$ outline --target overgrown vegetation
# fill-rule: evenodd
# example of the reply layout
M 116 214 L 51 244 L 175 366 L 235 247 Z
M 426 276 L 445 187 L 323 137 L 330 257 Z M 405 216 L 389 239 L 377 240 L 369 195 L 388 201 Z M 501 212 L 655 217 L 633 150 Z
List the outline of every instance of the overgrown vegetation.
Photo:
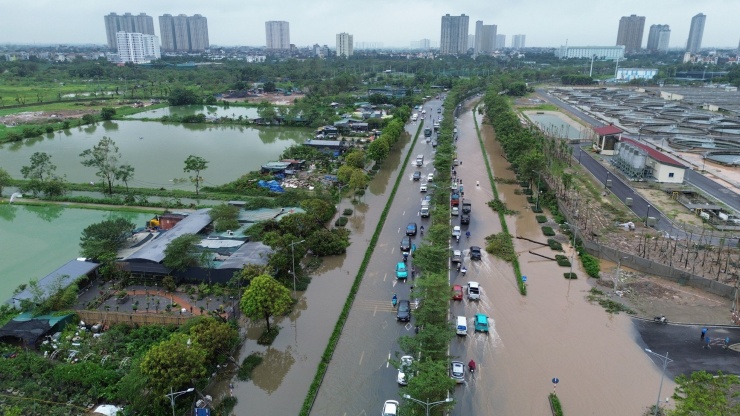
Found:
M 606 311 L 610 313 L 617 314 L 620 312 L 625 312 L 633 316 L 635 313 L 632 309 L 612 300 L 603 292 L 594 287 L 590 289 L 587 300 L 591 302 L 596 302 L 603 307 Z
M 488 205 L 493 211 L 501 213 L 505 215 L 516 215 L 518 212 L 514 210 L 511 210 L 507 208 L 504 202 L 497 198 L 492 200 L 487 203 Z
M 512 236 L 502 231 L 501 233 L 490 235 L 485 238 L 486 242 L 486 251 L 510 263 L 516 260 L 517 256 L 513 245 Z

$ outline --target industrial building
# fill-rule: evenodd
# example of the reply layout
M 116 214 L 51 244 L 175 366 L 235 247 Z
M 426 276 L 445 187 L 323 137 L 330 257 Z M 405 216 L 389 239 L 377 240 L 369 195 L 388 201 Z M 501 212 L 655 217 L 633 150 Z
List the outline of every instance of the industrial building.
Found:
M 610 159 L 611 164 L 621 171 L 625 176 L 632 180 L 641 181 L 653 180 L 660 183 L 670 183 L 679 184 L 683 183 L 686 166 L 661 152 L 651 147 L 626 137 L 622 136 L 620 141 L 616 144 L 614 157 Z
M 622 46 L 562 46 L 555 50 L 555 55 L 561 59 L 580 58 L 586 58 L 590 59 L 594 57 L 599 60 L 620 60 L 624 58 L 625 50 L 625 46 L 621 45 Z

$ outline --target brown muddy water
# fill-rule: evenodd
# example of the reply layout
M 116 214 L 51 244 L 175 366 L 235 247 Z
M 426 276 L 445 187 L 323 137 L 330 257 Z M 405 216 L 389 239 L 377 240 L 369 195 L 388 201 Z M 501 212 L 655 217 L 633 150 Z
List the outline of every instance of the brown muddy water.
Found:
M 562 275 L 570 269 L 529 253 L 531 251 L 551 257 L 557 254 L 547 247 L 516 238 L 514 242 L 523 275 L 527 275 L 528 295 L 519 296 L 511 266 L 488 255 L 479 267 L 489 268 L 478 273 L 485 297 L 477 307 L 489 315 L 493 321 L 492 330 L 488 337 L 476 335 L 473 342 L 468 342 L 466 354 L 476 357 L 480 368 L 459 398 L 458 410 L 473 409 L 475 414 L 526 415 L 550 415 L 547 395 L 553 391 L 553 377 L 560 380 L 556 389 L 566 415 L 640 415 L 655 402 L 661 377 L 660 370 L 645 352 L 628 316 L 624 314 L 610 315 L 599 306 L 587 302 L 586 297 L 591 285 L 577 262 L 572 270 L 579 275 L 577 280 L 567 281 Z M 546 239 L 537 224 L 524 195 L 515 195 L 516 185 L 498 184 L 499 194 L 509 208 L 520 211 L 519 215 L 506 217 L 511 235 L 521 235 L 545 243 Z M 482 129 L 486 135 L 485 142 L 496 177 L 513 178 L 499 144 L 492 139 L 490 127 Z M 666 376 L 662 392 L 663 398 L 670 396 L 676 385 Z M 570 248 L 565 244 L 566 255 L 570 255 Z M 499 221 L 492 215 L 490 223 Z M 496 232 L 493 225 L 486 227 Z
M 211 393 L 215 398 L 229 396 L 229 383 L 233 383 L 233 394 L 238 400 L 233 415 L 295 415 L 299 412 L 317 369 L 322 354 L 346 299 L 358 268 L 364 256 L 368 244 L 393 185 L 391 180 L 397 177 L 401 156 L 405 155 L 411 140 L 406 134 L 370 183 L 366 194 L 356 201 L 346 198 L 337 206 L 340 214 L 346 207 L 354 210 L 347 227 L 352 231 L 350 237 L 351 245 L 343 256 L 323 257 L 321 266 L 312 276 L 312 281 L 305 292 L 298 292 L 299 301 L 296 308 L 289 316 L 277 318 L 271 323 L 281 327 L 280 334 L 271 346 L 262 346 L 255 342 L 265 327 L 264 320 L 249 322 L 242 326 L 246 339 L 237 359 L 240 364 L 244 358 L 253 353 L 260 353 L 265 360 L 254 370 L 252 380 L 244 382 L 226 377 L 218 379 Z

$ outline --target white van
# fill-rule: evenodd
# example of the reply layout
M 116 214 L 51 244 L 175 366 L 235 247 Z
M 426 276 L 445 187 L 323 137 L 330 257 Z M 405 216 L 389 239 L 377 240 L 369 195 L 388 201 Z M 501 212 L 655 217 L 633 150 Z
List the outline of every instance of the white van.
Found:
M 456 334 L 459 335 L 466 336 L 467 334 L 467 321 L 465 316 L 457 316 L 456 321 Z
M 412 118 L 412 122 L 413 120 L 414 122 L 418 120 L 418 114 L 414 113 L 416 114 L 413 114 Z
M 422 166 L 424 162 L 424 158 L 423 154 L 418 154 L 416 160 L 416 166 Z

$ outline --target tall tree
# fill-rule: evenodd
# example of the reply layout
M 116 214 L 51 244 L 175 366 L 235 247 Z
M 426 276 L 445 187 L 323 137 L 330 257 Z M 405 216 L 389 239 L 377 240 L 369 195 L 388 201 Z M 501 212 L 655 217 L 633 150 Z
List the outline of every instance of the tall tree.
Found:
M 131 234 L 131 231 L 135 228 L 135 224 L 123 218 L 118 218 L 101 221 L 100 223 L 91 224 L 83 230 L 80 242 L 81 254 L 85 257 L 96 259 L 100 259 L 109 254 L 115 254 L 119 248 L 121 248 Z
M 147 377 L 149 386 L 160 396 L 169 392 L 171 388 L 177 390 L 190 387 L 199 379 L 206 375 L 207 351 L 194 341 L 186 334 L 173 334 L 169 339 L 160 343 L 149 350 L 142 360 L 140 367 L 142 374 Z
M 195 234 L 183 234 L 170 242 L 164 251 L 165 256 L 163 262 L 166 267 L 177 270 L 183 270 L 189 267 L 199 265 L 199 257 L 197 253 L 196 244 L 202 239 Z
M 0 194 L 1 196 L 3 189 L 7 186 L 11 184 L 12 178 L 8 172 L 2 168 L 0 168 Z
M 198 156 L 190 155 L 185 161 L 184 173 L 194 172 L 195 175 L 190 177 L 191 182 L 195 183 L 196 191 L 196 195 L 199 195 L 199 188 L 201 183 L 203 179 L 200 175 L 201 171 L 207 169 L 208 162 L 203 158 Z
M 128 182 L 132 180 L 134 176 L 134 167 L 128 164 L 125 164 L 120 166 L 116 172 L 115 179 L 120 180 L 125 184 L 127 193 L 129 191 Z
M 100 112 L 101 118 L 104 120 L 111 120 L 116 114 L 116 109 L 111 107 L 103 107 Z
M 290 309 L 292 302 L 289 290 L 269 275 L 262 275 L 254 278 L 244 293 L 240 302 L 240 306 L 245 315 L 252 319 L 258 319 L 263 318 L 266 320 L 267 330 L 270 331 L 270 317 L 287 313 Z
M 82 165 L 88 167 L 92 167 L 97 169 L 96 175 L 104 180 L 108 186 L 108 193 L 112 195 L 112 182 L 120 175 L 119 171 L 120 167 L 119 163 L 121 155 L 117 146 L 111 138 L 104 136 L 93 148 L 83 151 L 79 156 L 83 158 Z
M 30 157 L 30 166 L 24 166 L 21 168 L 21 172 L 24 178 L 43 182 L 51 177 L 56 170 L 56 166 L 51 163 L 51 155 L 44 152 L 36 152 Z

